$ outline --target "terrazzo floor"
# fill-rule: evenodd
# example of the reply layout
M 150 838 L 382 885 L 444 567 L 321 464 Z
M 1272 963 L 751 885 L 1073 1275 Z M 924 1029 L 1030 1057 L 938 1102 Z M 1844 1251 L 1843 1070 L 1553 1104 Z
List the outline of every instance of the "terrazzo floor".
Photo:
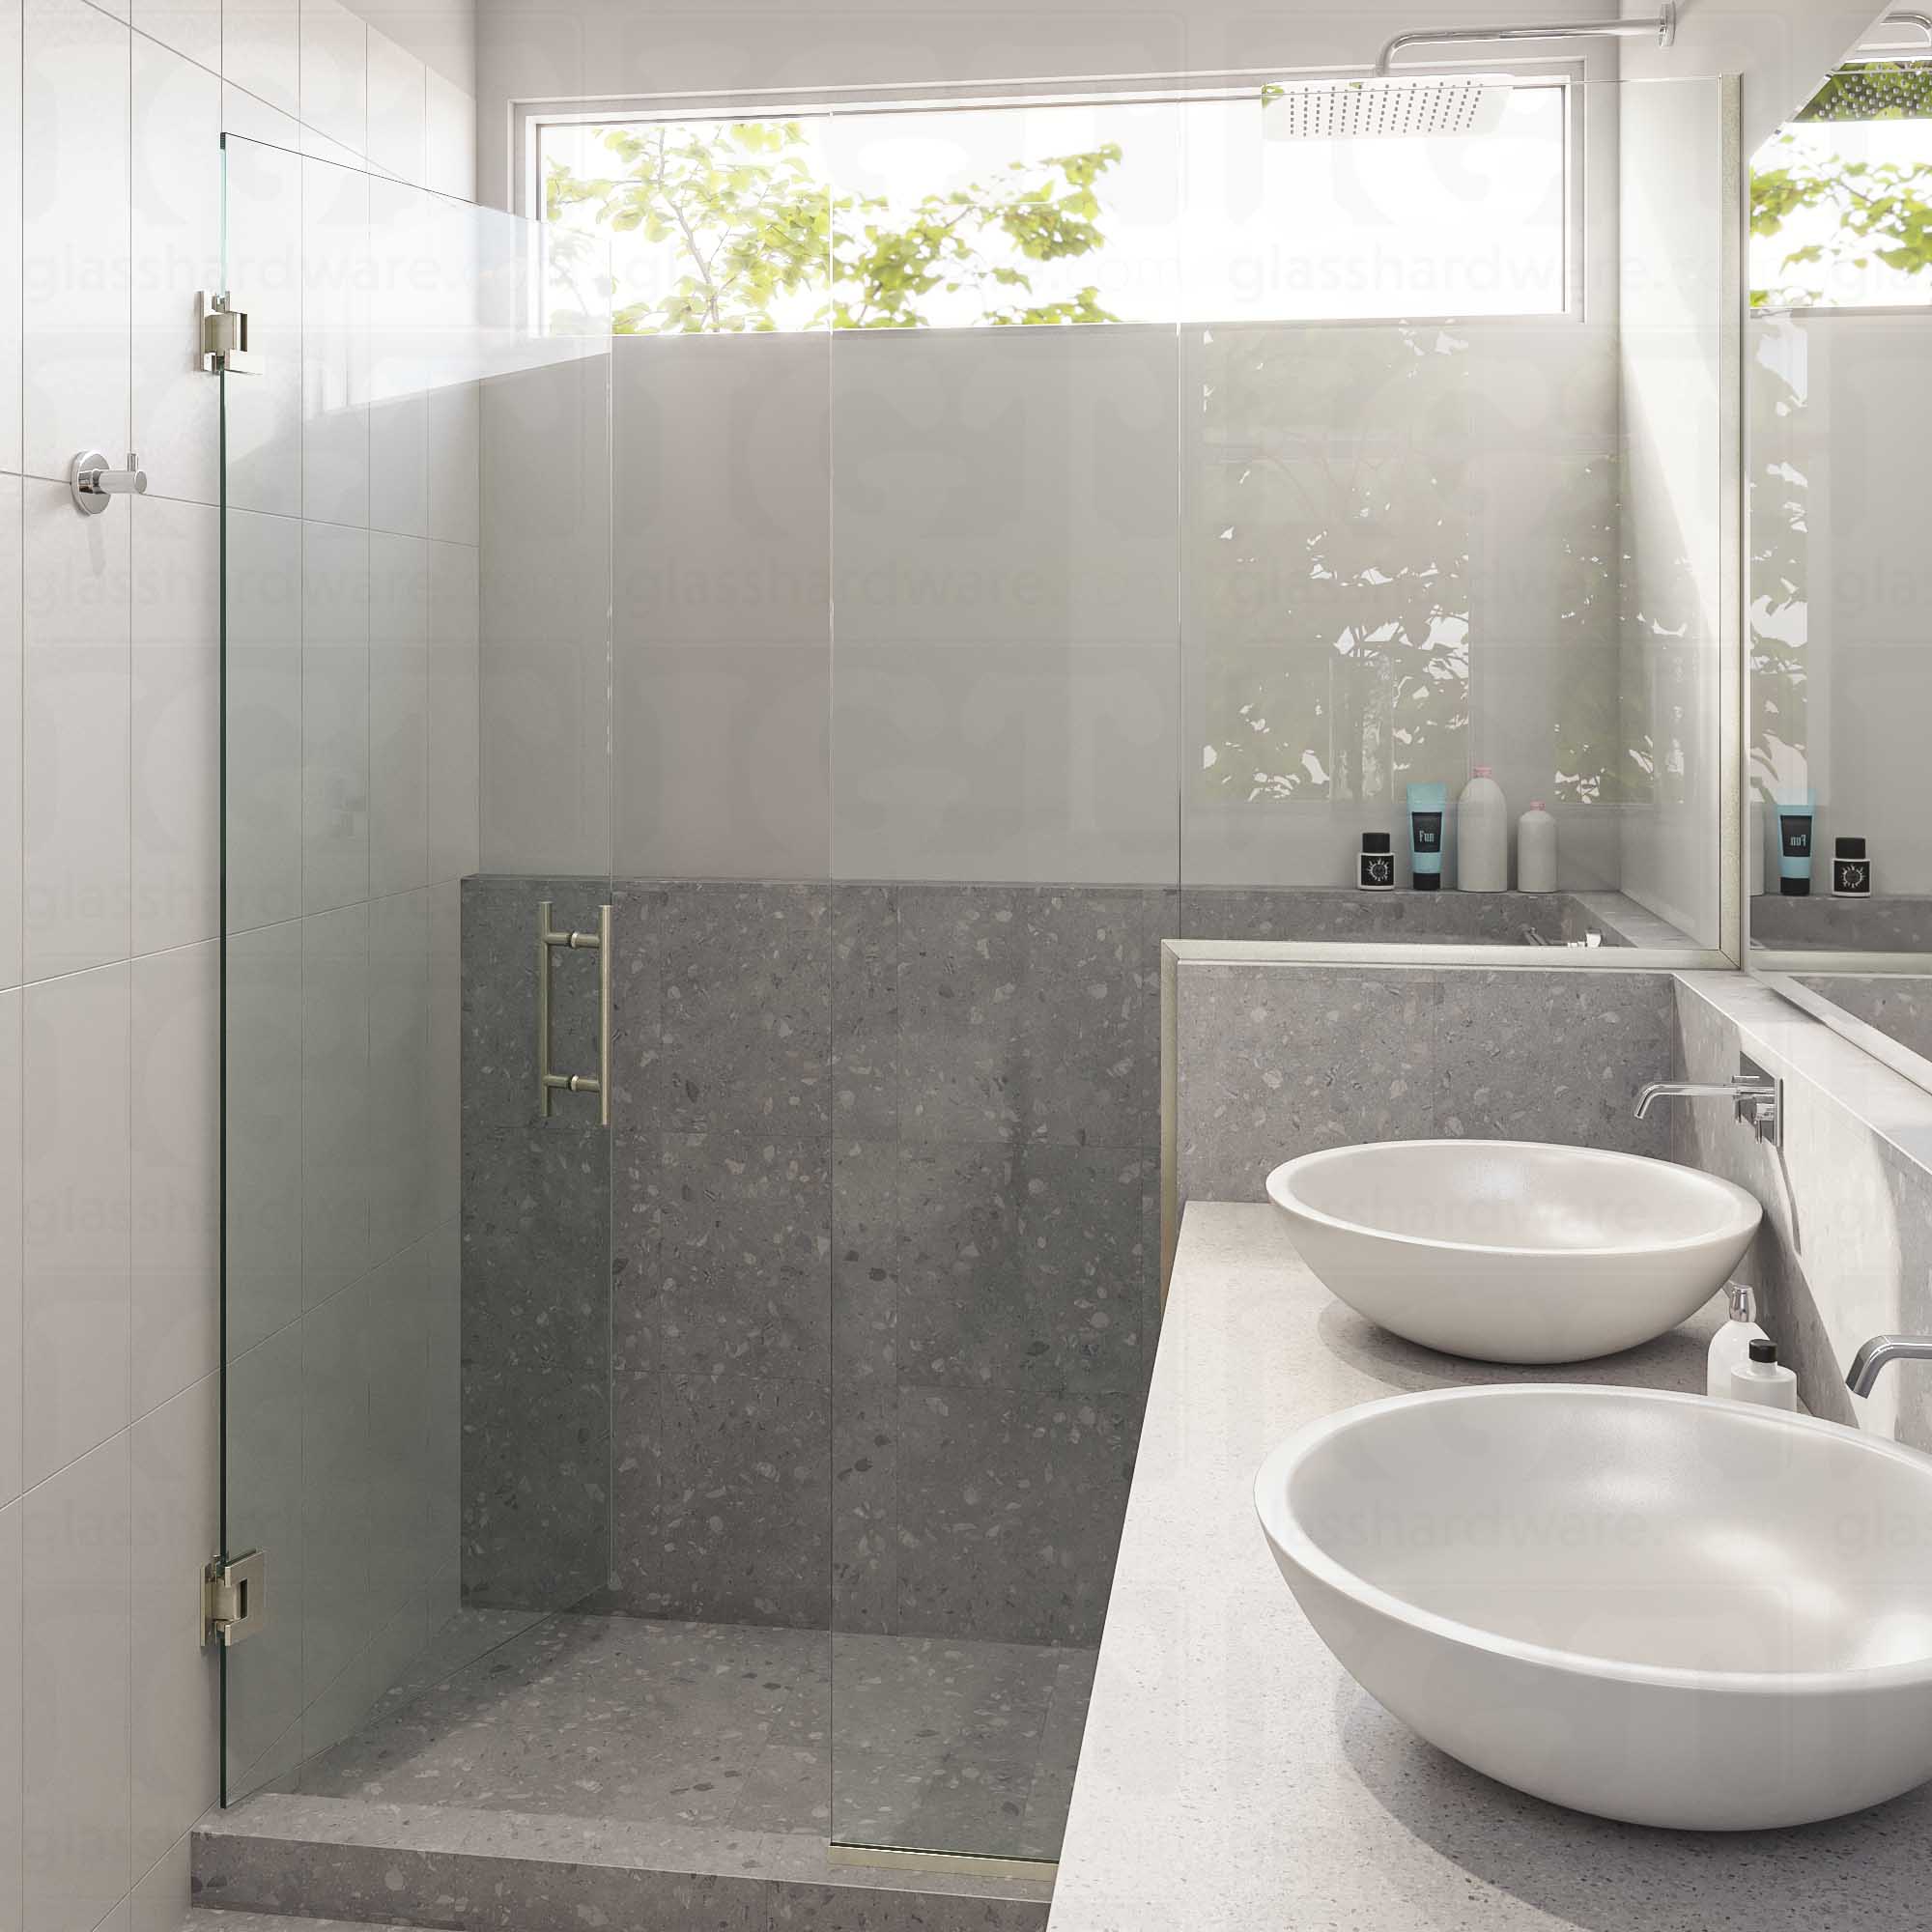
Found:
M 307 1795 L 806 1835 L 855 1844 L 1046 1860 L 1058 1858 L 1094 1674 L 1094 1650 L 585 1615 L 460 1611 L 357 1731 L 303 1767 L 298 1788 Z

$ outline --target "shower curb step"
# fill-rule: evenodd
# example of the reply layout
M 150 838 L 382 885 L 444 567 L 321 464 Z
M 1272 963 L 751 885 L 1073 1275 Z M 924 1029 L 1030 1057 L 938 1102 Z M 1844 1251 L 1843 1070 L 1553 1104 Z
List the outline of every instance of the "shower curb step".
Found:
M 193 1841 L 192 1904 L 212 1916 L 243 1913 L 380 1926 L 422 1927 L 440 1932 L 1044 1932 L 1052 1892 L 1050 1883 L 831 1863 L 824 1841 L 801 1835 L 628 1824 L 547 1815 L 265 1794 L 200 1821 Z

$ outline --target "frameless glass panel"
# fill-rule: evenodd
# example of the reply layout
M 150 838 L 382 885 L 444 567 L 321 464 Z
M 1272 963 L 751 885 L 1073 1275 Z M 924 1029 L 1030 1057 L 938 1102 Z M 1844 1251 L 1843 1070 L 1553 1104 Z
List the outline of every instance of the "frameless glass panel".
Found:
M 917 305 L 923 327 L 840 328 L 832 338 L 832 860 L 855 936 L 836 969 L 854 1037 L 839 1076 L 833 1173 L 834 1354 L 832 1836 L 840 1843 L 1037 1860 L 1057 1857 L 1138 1431 L 1156 1280 L 1158 946 L 1176 919 L 1176 482 L 1179 155 L 1173 124 L 1151 108 L 1053 108 L 835 120 L 836 198 L 887 199 L 893 225 L 979 185 L 1093 172 L 1094 245 L 1026 267 L 1025 289 L 962 269 Z M 979 325 L 1010 300 L 1072 321 L 1076 310 L 1165 318 L 1072 327 Z
M 610 1567 L 608 1141 L 595 1094 L 561 1091 L 538 1104 L 537 906 L 592 934 L 611 891 L 607 331 L 557 333 L 554 262 L 535 228 L 400 184 L 232 136 L 224 142 L 227 288 L 249 319 L 249 367 L 224 370 L 224 1547 L 263 1552 L 241 1642 L 225 1652 L 224 1790 L 361 1791 L 413 1695 L 518 1628 L 605 1586 Z M 554 950 L 554 1065 L 567 1074 L 598 1070 L 597 954 Z M 434 1738 L 422 1738 L 413 1795 L 463 1802 Z M 523 547 L 483 543 L 493 522 L 515 526 Z M 515 518 L 489 515 L 492 493 L 514 499 Z

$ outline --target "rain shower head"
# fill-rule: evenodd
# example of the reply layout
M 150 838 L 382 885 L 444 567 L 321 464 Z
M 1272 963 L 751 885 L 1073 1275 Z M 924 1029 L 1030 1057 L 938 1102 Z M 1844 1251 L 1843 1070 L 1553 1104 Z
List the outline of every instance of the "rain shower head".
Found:
M 1270 141 L 1372 137 L 1437 137 L 1484 134 L 1496 127 L 1512 87 L 1508 75 L 1458 75 L 1281 83 L 1264 91 L 1264 135 Z
M 1597 21 L 1423 30 L 1397 35 L 1383 46 L 1371 79 L 1283 81 L 1263 89 L 1264 133 L 1270 140 L 1479 135 L 1492 130 L 1499 121 L 1513 85 L 1511 75 L 1468 73 L 1396 75 L 1390 71 L 1394 55 L 1413 45 L 1594 38 L 1654 38 L 1660 46 L 1673 43 L 1676 15 L 1675 0 L 1666 0 L 1656 15 Z

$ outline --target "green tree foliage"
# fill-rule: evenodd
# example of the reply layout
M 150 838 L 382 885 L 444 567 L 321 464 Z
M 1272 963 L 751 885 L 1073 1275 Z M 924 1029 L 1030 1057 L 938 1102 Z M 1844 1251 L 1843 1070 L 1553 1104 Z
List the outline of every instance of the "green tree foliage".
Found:
M 768 331 L 781 326 L 775 308 L 784 298 L 822 297 L 810 326 L 849 328 L 919 327 L 928 321 L 923 303 L 937 292 L 981 297 L 980 322 L 1003 325 L 1113 321 L 1091 285 L 1062 298 L 1037 301 L 1025 265 L 1091 254 L 1103 244 L 1095 182 L 1122 157 L 1119 145 L 1006 167 L 962 187 L 930 194 L 896 212 L 884 197 L 832 193 L 812 170 L 809 141 L 799 122 L 634 125 L 610 128 L 601 141 L 614 162 L 610 174 L 585 178 L 554 160 L 545 180 L 546 215 L 554 223 L 586 209 L 599 226 L 668 248 L 673 269 L 664 290 L 616 307 L 612 327 L 621 334 Z
M 1800 270 L 1844 265 L 1862 270 L 1875 261 L 1902 273 L 1918 275 L 1932 267 L 1932 163 L 1856 162 L 1808 156 L 1800 138 L 1787 128 L 1768 146 L 1779 164 L 1755 166 L 1752 173 L 1750 225 L 1754 237 L 1775 237 L 1801 212 L 1823 208 L 1834 218 L 1830 237 L 1792 248 L 1779 265 L 1792 280 L 1752 290 L 1753 306 L 1796 306 L 1821 302 L 1826 291 Z M 1863 69 L 1834 76 L 1799 117 L 1802 122 L 1927 118 L 1928 106 L 1925 75 L 1902 70 Z

